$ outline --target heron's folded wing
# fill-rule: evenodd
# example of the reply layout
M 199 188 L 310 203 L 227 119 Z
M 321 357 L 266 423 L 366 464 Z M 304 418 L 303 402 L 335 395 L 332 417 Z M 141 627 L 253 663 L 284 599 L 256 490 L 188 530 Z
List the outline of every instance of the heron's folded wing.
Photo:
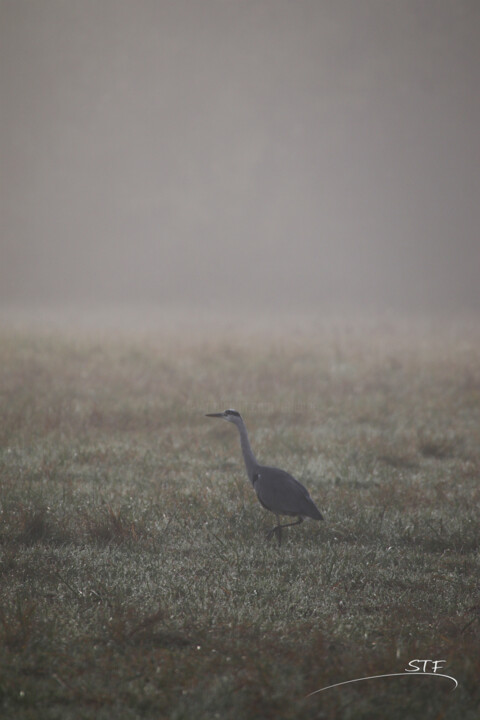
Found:
M 320 520 L 321 515 L 305 487 L 286 471 L 271 467 L 261 467 L 254 480 L 254 488 L 262 505 L 271 511 L 279 514 L 308 516 Z

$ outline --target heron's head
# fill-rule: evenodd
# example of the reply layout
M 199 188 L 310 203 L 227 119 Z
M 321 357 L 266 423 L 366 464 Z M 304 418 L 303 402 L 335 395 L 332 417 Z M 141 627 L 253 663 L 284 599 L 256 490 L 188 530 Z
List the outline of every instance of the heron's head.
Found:
M 206 417 L 215 417 L 236 424 L 241 421 L 241 417 L 239 412 L 233 409 L 228 409 L 223 412 L 219 413 L 212 413 L 206 414 Z

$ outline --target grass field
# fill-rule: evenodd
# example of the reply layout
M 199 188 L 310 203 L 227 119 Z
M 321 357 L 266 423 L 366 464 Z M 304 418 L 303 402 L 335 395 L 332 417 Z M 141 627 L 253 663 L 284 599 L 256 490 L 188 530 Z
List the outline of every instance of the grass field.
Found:
M 480 326 L 474 322 L 311 322 L 248 329 L 234 325 L 181 334 L 172 326 L 129 334 L 23 329 L 5 324 L 0 333 L 0 717 L 17 719 L 274 718 L 476 720 L 480 703 Z M 204 417 L 204 413 L 235 407 L 244 415 L 258 460 L 285 468 L 305 483 L 327 520 L 286 530 L 282 548 L 264 538 L 275 519 L 260 506 L 246 478 L 235 427 Z M 307 696 L 322 687 L 362 677 L 403 672 L 411 659 L 445 659 L 443 673 L 456 677 L 459 687 L 440 677 L 393 677 L 354 683 Z

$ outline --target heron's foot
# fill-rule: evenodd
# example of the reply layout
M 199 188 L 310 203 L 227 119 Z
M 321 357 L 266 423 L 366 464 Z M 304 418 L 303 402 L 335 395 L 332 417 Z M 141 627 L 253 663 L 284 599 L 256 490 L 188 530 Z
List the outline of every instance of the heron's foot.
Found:
M 277 537 L 279 547 L 281 545 L 282 531 L 281 526 L 278 525 L 273 528 L 267 532 L 266 537 L 267 541 L 271 540 L 271 539 L 275 534 Z

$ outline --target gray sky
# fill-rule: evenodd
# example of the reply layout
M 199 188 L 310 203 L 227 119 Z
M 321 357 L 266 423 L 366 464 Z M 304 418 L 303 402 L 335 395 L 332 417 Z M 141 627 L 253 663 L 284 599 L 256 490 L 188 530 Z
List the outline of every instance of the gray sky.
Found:
M 2 304 L 145 302 L 276 310 L 323 309 L 346 305 L 416 311 L 420 310 L 480 310 L 480 2 L 473 0 L 0 0 L 0 300 Z

